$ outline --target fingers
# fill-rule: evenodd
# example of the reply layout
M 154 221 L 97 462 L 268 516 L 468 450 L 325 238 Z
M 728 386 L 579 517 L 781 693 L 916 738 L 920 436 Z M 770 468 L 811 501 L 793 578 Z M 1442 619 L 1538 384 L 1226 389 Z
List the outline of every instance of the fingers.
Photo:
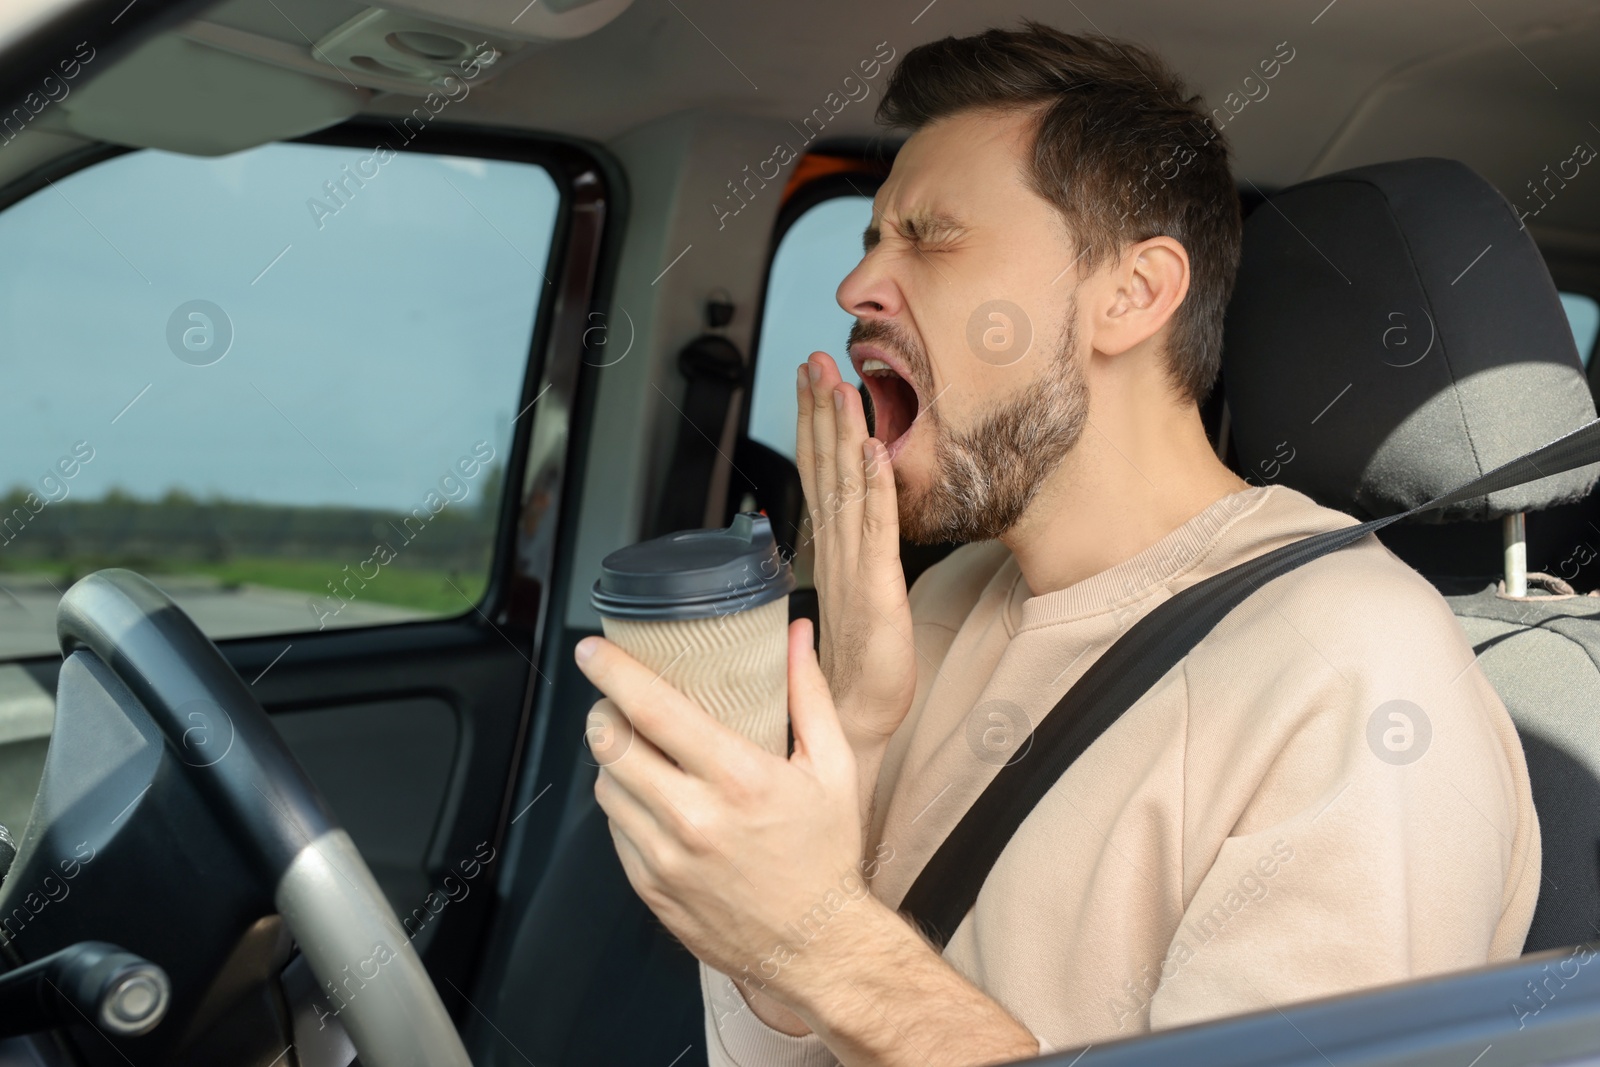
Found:
M 865 490 L 862 446 L 869 436 L 865 410 L 859 390 L 844 382 L 832 357 L 819 351 L 811 356 L 798 377 L 799 415 L 797 426 L 797 461 L 812 520 L 813 534 L 820 542 L 826 532 L 827 543 L 854 557 Z M 834 525 L 843 536 L 824 530 Z
M 789 648 L 788 689 L 790 718 L 795 737 L 795 757 L 811 762 L 815 770 L 836 763 L 839 756 L 849 751 L 826 679 L 821 670 L 813 647 L 811 623 L 801 618 L 789 626 Z
M 594 787 L 596 801 L 607 816 L 613 828 L 632 842 L 661 837 L 661 829 L 657 818 L 635 795 L 617 781 L 607 768 L 602 767 L 597 775 Z
M 650 863 L 645 859 L 640 848 L 615 818 L 608 818 L 607 826 L 619 859 L 630 884 L 641 899 L 645 899 L 657 888 L 658 882 Z M 597 782 L 597 797 L 599 791 Z
M 875 562 L 890 561 L 899 566 L 898 504 L 893 470 L 886 446 L 875 438 L 866 438 L 862 443 L 866 487 L 862 521 L 864 555 Z
M 813 402 L 809 372 L 810 365 L 809 360 L 797 368 L 797 406 L 798 410 L 796 444 L 796 462 L 805 499 L 809 505 L 816 501 L 814 466 L 815 462 L 812 423 Z
M 626 758 L 611 764 L 611 771 L 625 782 L 644 773 L 657 773 L 668 779 L 678 771 L 662 760 L 662 767 L 654 766 L 650 751 L 657 750 L 689 774 L 708 779 L 720 778 L 725 769 L 748 762 L 749 750 L 760 751 L 754 744 L 720 723 L 654 672 L 611 642 L 598 636 L 579 641 L 574 655 L 580 671 L 625 714 L 636 733 Z M 636 754 L 644 765 L 634 769 Z
M 672 790 L 686 778 L 683 772 L 656 746 L 637 732 L 623 711 L 610 698 L 596 702 L 589 714 L 584 739 L 600 769 L 596 787 L 597 800 L 601 797 L 602 781 L 607 783 L 613 793 L 625 793 L 633 802 L 650 811 L 658 813 L 662 786 Z
M 864 465 L 864 444 L 868 440 L 864 408 L 859 390 L 842 381 L 832 390 L 836 403 L 836 426 L 837 438 L 835 474 L 837 497 L 823 521 L 838 522 L 844 535 L 842 540 L 849 556 L 855 556 L 861 526 L 863 505 L 866 488 Z
M 620 759 L 630 751 L 634 738 L 634 731 L 630 721 L 610 699 L 604 698 L 594 704 L 586 718 L 584 741 L 596 764 L 603 767 Z
M 628 758 L 600 767 L 593 788 L 596 801 L 607 817 L 620 858 L 626 867 L 631 853 L 641 873 L 654 872 L 655 864 L 644 854 L 649 843 L 658 851 L 661 842 L 672 839 L 679 828 L 676 809 L 667 794 L 669 790 L 681 793 L 688 781 L 656 748 L 641 739 L 628 753 Z M 640 888 L 630 871 L 630 881 Z M 656 784 L 664 780 L 665 788 Z
M 836 501 L 837 487 L 837 408 L 832 389 L 841 380 L 833 360 L 826 353 L 818 352 L 812 355 L 808 363 L 811 380 L 811 422 L 815 497 L 809 500 L 815 530 L 828 520 Z

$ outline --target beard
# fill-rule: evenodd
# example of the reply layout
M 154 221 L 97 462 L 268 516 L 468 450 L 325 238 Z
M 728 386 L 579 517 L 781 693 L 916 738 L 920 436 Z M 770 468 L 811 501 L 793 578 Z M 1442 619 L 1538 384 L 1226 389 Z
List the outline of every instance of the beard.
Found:
M 914 491 L 895 469 L 900 532 L 911 543 L 975 542 L 997 538 L 1017 523 L 1048 476 L 1078 441 L 1088 420 L 1088 389 L 1076 356 L 1076 301 L 1068 307 L 1063 330 L 1044 377 L 1026 388 L 1020 398 L 980 417 L 974 426 L 963 429 L 947 426 L 934 402 L 920 416 L 933 449 L 933 469 L 930 485 Z M 896 325 L 882 319 L 854 325 L 849 342 L 870 341 L 898 351 L 905 359 L 923 396 L 933 396 L 930 365 L 923 347 Z

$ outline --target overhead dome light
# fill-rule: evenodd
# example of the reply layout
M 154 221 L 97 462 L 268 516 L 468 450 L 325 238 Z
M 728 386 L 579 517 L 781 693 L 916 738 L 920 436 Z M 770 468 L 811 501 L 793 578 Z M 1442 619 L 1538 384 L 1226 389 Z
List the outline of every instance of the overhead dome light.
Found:
M 470 46 L 459 38 L 428 31 L 407 30 L 392 32 L 384 40 L 396 50 L 426 59 L 437 61 L 453 61 L 465 58 L 471 51 Z
M 526 42 L 466 28 L 442 24 L 377 8 L 370 8 L 321 37 L 310 50 L 317 61 L 348 71 L 364 72 L 412 83 L 418 92 L 427 92 L 453 77 L 480 80 L 490 65 L 528 46 Z
M 537 0 L 524 4 L 502 0 L 388 0 L 385 8 L 369 7 L 310 45 L 197 18 L 179 25 L 177 33 L 184 38 L 223 51 L 365 89 L 422 96 L 435 91 L 450 91 L 453 77 L 480 83 L 541 47 L 585 36 L 603 27 L 631 6 L 633 0 Z
M 423 18 L 472 27 L 479 31 L 536 43 L 548 43 L 574 39 L 591 34 L 609 23 L 630 7 L 634 0 L 539 0 L 527 4 L 517 0 L 386 0 L 384 7 Z

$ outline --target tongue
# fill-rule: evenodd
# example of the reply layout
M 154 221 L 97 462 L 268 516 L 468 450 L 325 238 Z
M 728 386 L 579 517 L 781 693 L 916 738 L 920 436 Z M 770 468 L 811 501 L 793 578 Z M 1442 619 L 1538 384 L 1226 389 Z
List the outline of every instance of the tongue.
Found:
M 910 384 L 897 376 L 873 376 L 867 380 L 868 389 L 874 408 L 873 434 L 887 445 L 892 443 L 909 431 L 918 411 L 917 396 Z

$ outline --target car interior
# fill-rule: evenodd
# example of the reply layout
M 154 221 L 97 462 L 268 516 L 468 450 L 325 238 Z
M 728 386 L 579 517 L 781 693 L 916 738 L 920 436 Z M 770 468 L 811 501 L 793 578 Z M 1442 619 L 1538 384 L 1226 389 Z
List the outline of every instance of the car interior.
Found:
M 1150 46 L 1182 73 L 1229 141 L 1245 230 L 1242 265 L 1227 320 L 1222 381 L 1201 409 L 1215 449 L 1246 482 L 1285 485 L 1363 520 L 1404 511 L 1594 421 L 1600 324 L 1599 9 L 1578 0 L 1076 2 L 753 5 L 716 0 L 387 0 L 23 0 L 0 13 L 0 334 L 8 383 L 0 396 L 0 1053 L 9 1065 L 706 1064 L 698 965 L 629 887 L 595 797 L 583 715 L 599 695 L 572 662 L 575 642 L 602 631 L 588 597 L 605 555 L 642 539 L 764 512 L 797 573 L 790 614 L 817 618 L 804 504 L 795 463 L 793 368 L 815 349 L 840 354 L 852 319 L 834 300 L 904 135 L 877 127 L 873 111 L 898 57 L 921 43 L 1031 19 Z M 1382 541 L 1444 594 L 1522 737 L 1542 832 L 1544 885 L 1523 960 L 1042 1058 L 1051 1063 L 1467 1064 L 1600 1063 L 1600 975 L 1574 947 L 1600 938 L 1600 510 L 1589 465 L 1382 530 Z M 956 546 L 903 545 L 908 584 Z

